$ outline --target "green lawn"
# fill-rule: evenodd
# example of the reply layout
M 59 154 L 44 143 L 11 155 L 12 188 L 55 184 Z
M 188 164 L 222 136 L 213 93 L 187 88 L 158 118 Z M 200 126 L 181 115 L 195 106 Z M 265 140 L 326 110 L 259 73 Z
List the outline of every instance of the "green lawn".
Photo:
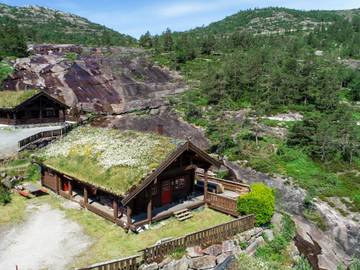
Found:
M 151 225 L 151 229 L 139 234 L 127 233 L 120 227 L 86 210 L 73 209 L 63 208 L 62 203 L 67 200 L 56 197 L 53 195 L 45 196 L 28 201 L 15 194 L 11 203 L 3 207 L 0 207 L 0 223 L 16 222 L 22 219 L 27 202 L 39 204 L 44 203 L 50 204 L 53 208 L 62 210 L 68 218 L 76 222 L 81 225 L 87 235 L 89 235 L 93 242 L 87 252 L 78 256 L 74 263 L 73 267 L 81 267 L 100 262 L 124 257 L 134 255 L 140 250 L 151 245 L 155 244 L 158 240 L 169 237 L 179 237 L 200 230 L 204 229 L 226 222 L 230 221 L 234 218 L 207 208 L 193 211 L 193 218 L 183 222 L 180 222 L 173 218 L 168 219 Z
M 24 198 L 19 195 L 15 194 L 13 194 L 11 203 L 4 205 L 0 205 L 0 225 L 5 224 L 11 223 L 15 223 L 20 221 L 23 219 L 26 206 L 28 200 Z

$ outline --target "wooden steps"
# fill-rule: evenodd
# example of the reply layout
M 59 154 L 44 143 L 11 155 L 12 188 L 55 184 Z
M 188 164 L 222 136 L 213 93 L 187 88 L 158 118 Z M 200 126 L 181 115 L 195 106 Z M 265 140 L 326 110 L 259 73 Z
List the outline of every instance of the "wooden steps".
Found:
M 173 212 L 178 221 L 183 221 L 188 219 L 192 217 L 193 216 L 191 212 L 190 213 L 189 209 L 186 208 L 178 211 L 175 211 Z

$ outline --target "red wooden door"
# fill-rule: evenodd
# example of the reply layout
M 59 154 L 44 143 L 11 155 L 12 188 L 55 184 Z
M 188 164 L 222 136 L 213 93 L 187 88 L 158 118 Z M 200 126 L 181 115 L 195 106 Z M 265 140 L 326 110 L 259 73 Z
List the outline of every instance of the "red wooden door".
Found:
M 161 200 L 162 205 L 168 204 L 170 203 L 172 199 L 172 195 L 170 181 L 163 181 L 162 185 Z

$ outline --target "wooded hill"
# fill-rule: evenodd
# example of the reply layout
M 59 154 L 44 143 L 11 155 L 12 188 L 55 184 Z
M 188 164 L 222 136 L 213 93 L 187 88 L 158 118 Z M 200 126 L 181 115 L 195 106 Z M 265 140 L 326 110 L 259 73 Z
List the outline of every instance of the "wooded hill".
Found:
M 325 200 L 333 196 L 350 198 L 349 207 L 354 211 L 360 211 L 360 178 L 356 172 L 360 170 L 360 128 L 357 124 L 360 118 L 360 72 L 356 67 L 360 62 L 355 59 L 360 59 L 360 10 L 342 11 L 300 11 L 281 8 L 268 8 L 240 12 L 221 21 L 185 32 L 172 32 L 168 28 L 162 35 L 153 36 L 146 32 L 140 39 L 141 45 L 152 50 L 154 59 L 159 63 L 181 71 L 191 85 L 191 90 L 179 98 L 173 100 L 173 104 L 186 120 L 204 128 L 212 144 L 212 151 L 231 160 L 246 160 L 248 166 L 263 172 L 280 174 L 292 177 L 296 183 L 309 191 L 309 203 L 314 196 L 319 196 Z M 288 121 L 270 120 L 268 116 L 295 111 L 303 116 L 302 121 Z M 309 218 L 316 216 L 310 208 Z
M 102 46 L 131 46 L 137 43 L 135 39 L 127 35 L 122 34 L 98 24 L 91 22 L 84 18 L 72 14 L 37 6 L 21 7 L 17 7 L 0 4 L 0 25 L 7 27 L 18 27 L 27 42 L 34 43 L 70 44 L 76 44 Z M 17 33 L 13 32 L 14 36 Z

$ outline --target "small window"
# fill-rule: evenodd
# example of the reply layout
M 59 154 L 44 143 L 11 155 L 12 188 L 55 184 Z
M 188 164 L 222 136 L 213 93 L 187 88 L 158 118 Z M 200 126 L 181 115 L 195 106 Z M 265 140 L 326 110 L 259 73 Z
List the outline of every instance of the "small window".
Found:
M 185 179 L 186 178 L 183 177 L 175 179 L 175 189 L 183 189 L 185 186 Z
M 157 186 L 152 186 L 151 190 L 152 196 L 156 196 L 158 194 L 158 190 Z
M 52 108 L 48 109 L 46 109 L 45 112 L 45 117 L 55 117 L 55 110 Z

